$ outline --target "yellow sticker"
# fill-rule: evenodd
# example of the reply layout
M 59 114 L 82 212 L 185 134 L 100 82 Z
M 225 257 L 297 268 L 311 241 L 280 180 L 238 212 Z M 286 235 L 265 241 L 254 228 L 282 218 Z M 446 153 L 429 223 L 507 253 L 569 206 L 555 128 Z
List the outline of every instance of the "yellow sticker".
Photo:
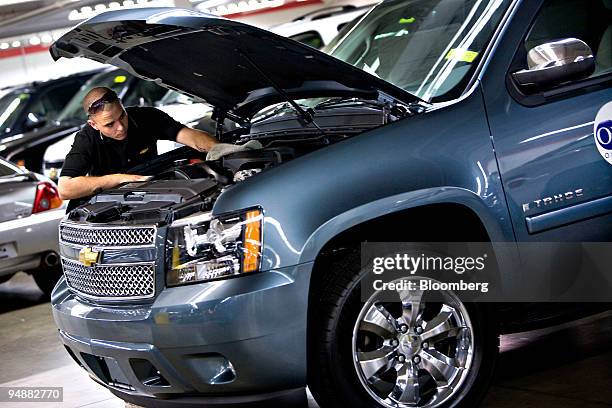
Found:
M 139 152 L 140 156 L 141 155 L 145 153 L 150 149 L 148 147 L 144 149 Z
M 411 18 L 400 18 L 399 23 L 400 24 L 409 24 L 414 22 L 417 20 L 413 17 L 409 17 Z
M 125 75 L 119 75 L 115 77 L 114 80 L 115 83 L 122 83 L 126 82 L 127 78 Z
M 451 49 L 446 56 L 445 59 L 449 60 L 451 59 L 470 63 L 474 61 L 478 54 L 477 52 L 467 50 L 459 48 Z

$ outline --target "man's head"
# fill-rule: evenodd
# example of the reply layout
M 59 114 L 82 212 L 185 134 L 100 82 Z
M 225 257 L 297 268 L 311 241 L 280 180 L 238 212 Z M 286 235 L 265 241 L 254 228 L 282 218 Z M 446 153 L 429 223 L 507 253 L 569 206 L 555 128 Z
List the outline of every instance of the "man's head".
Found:
M 83 107 L 88 115 L 88 124 L 95 129 L 101 132 L 102 135 L 117 140 L 122 140 L 127 137 L 128 123 L 128 119 L 127 114 L 114 91 L 105 87 L 96 87 L 89 91 L 83 100 Z

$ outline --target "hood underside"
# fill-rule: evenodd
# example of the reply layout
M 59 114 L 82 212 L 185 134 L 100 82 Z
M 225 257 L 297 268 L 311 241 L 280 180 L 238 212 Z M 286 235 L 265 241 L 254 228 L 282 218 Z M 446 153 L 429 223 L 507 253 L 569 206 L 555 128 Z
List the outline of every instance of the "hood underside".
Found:
M 385 94 L 407 103 L 419 100 L 405 91 L 360 69 L 305 45 L 252 26 L 218 17 L 187 10 L 158 8 L 105 12 L 80 24 L 60 38 L 51 48 L 53 59 L 83 57 L 117 66 L 145 79 L 154 80 L 163 86 L 197 97 L 225 112 L 247 119 L 263 107 L 285 100 L 286 96 L 293 98 L 354 95 L 359 96 Z

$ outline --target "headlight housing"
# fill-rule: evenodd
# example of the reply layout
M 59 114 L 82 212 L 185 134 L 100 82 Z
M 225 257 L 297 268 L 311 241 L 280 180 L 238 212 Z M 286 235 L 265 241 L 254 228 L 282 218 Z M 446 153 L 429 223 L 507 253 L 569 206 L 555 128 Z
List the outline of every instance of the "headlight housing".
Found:
M 200 214 L 176 221 L 169 227 L 167 238 L 167 285 L 172 286 L 218 279 L 259 271 L 261 256 L 263 214 L 261 210 L 256 208 L 214 217 L 209 213 Z

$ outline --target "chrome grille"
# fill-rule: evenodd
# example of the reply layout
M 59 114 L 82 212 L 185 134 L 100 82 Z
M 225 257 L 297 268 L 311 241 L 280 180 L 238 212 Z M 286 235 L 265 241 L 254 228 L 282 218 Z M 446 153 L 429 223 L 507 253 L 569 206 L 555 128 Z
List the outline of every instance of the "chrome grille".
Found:
M 115 246 L 134 246 L 153 245 L 155 241 L 155 227 L 116 228 L 74 227 L 63 223 L 60 227 L 60 237 L 63 242 L 84 245 Z
M 79 262 L 72 261 L 64 258 L 62 262 L 65 276 L 69 287 L 79 293 L 93 297 L 110 299 L 111 298 L 124 299 L 147 298 L 154 296 L 155 286 L 155 271 L 154 264 L 98 265 L 91 267 L 85 266 Z

